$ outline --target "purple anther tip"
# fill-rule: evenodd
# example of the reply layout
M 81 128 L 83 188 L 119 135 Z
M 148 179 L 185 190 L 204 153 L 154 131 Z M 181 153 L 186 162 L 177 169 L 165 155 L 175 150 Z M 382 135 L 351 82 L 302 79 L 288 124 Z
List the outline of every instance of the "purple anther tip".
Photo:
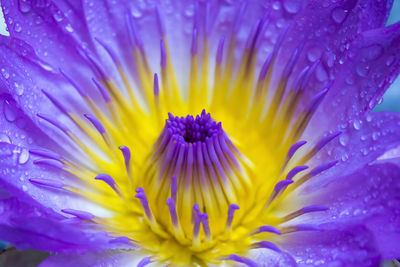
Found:
M 48 122 L 65 133 L 68 132 L 68 128 L 63 124 L 58 122 L 57 121 L 46 116 L 42 114 L 38 113 L 37 116 L 42 119 Z
M 61 104 L 58 100 L 46 91 L 47 90 L 42 89 L 41 91 L 60 111 L 66 114 L 69 112 L 61 105 Z
M 53 159 L 56 160 L 60 160 L 61 158 L 61 156 L 51 151 L 43 149 L 37 148 L 39 149 L 31 149 L 28 151 L 32 154 L 47 158 Z
M 338 163 L 338 160 L 337 160 L 323 164 L 320 165 L 316 167 L 312 170 L 310 172 L 308 175 L 310 176 L 314 176 L 328 169 L 329 169 L 334 166 Z
M 131 155 L 130 149 L 126 146 L 119 146 L 119 148 L 121 151 L 123 155 L 125 162 L 126 163 L 128 163 L 130 159 Z
M 271 242 L 266 241 L 263 241 L 256 243 L 256 245 L 259 249 L 260 248 L 270 249 L 277 252 L 281 252 L 281 250 L 278 246 Z
M 197 54 L 197 51 L 198 47 L 197 49 L 198 43 L 197 45 L 198 39 L 198 35 L 197 28 L 194 28 L 192 34 L 192 39 L 191 50 L 191 54 L 192 56 Z
M 258 231 L 259 233 L 263 232 L 274 233 L 278 235 L 281 235 L 281 231 L 275 227 L 266 225 L 259 227 Z
M 323 138 L 316 144 L 315 149 L 319 150 L 325 146 L 325 145 L 338 136 L 343 132 L 339 131 L 337 132 L 335 132 Z
M 150 257 L 146 257 L 142 259 L 137 265 L 137 267 L 143 267 L 151 263 L 151 259 Z
M 273 58 L 274 58 L 274 54 L 272 51 L 264 63 L 260 72 L 259 80 L 260 78 L 260 80 L 264 80 L 269 69 Z
M 236 204 L 230 204 L 228 211 L 228 216 L 233 216 L 235 211 L 241 208 Z
M 98 38 L 97 37 L 93 38 L 103 47 L 114 62 L 117 66 L 121 66 L 121 64 L 117 56 L 113 50 L 112 50 L 110 46 L 109 46 L 104 42 Z
M 122 236 L 115 238 L 109 241 L 110 244 L 121 243 L 119 244 L 124 244 L 133 245 L 131 239 L 125 236 Z
M 167 65 L 166 52 L 165 45 L 163 40 L 160 40 L 160 54 L 161 52 L 160 64 L 161 68 L 165 69 Z
M 291 159 L 290 158 L 295 154 L 298 149 L 307 143 L 306 141 L 301 141 L 294 143 L 289 149 L 287 154 L 287 158 Z
M 65 186 L 63 182 L 52 180 L 41 178 L 30 178 L 29 180 L 31 183 L 43 186 L 46 186 L 60 189 L 64 187 Z
M 216 57 L 216 61 L 217 63 L 221 63 L 223 58 L 223 50 L 225 41 L 225 37 L 223 35 L 219 41 L 217 51 Z
M 92 78 L 92 80 L 102 96 L 104 100 L 104 101 L 109 102 L 111 101 L 111 98 L 106 88 L 104 88 L 104 87 L 96 78 Z
M 91 220 L 96 217 L 92 214 L 88 212 L 79 210 L 71 209 L 62 209 L 61 211 L 64 213 L 75 216 L 76 217 L 83 220 Z
M 35 160 L 32 162 L 36 165 L 45 165 L 50 166 L 55 168 L 60 169 L 64 168 L 64 164 L 61 162 L 57 160 L 49 159 L 37 159 L 39 160 Z
M 300 165 L 302 166 L 298 166 L 294 167 L 291 171 L 290 170 L 286 177 L 287 180 L 290 180 L 296 175 L 300 172 L 305 170 L 308 169 L 308 166 L 306 166 Z
M 101 180 L 108 184 L 110 187 L 114 189 L 115 185 L 116 184 L 114 180 L 110 175 L 104 174 L 100 174 L 95 177 L 96 180 Z
M 104 127 L 98 119 L 93 116 L 89 114 L 84 114 L 84 117 L 89 120 L 91 124 L 95 127 L 98 132 L 102 135 L 105 133 L 105 129 Z
M 141 187 L 140 187 L 135 190 L 137 194 L 138 193 L 144 193 L 144 189 Z
M 158 96 L 159 94 L 159 88 L 158 77 L 157 73 L 154 74 L 153 87 L 153 92 L 155 96 Z
M 311 205 L 309 206 L 304 207 L 300 210 L 304 213 L 317 212 L 321 211 L 325 211 L 329 210 L 329 208 L 325 206 L 317 205 Z
M 275 185 L 274 190 L 277 194 L 278 193 L 283 189 L 289 185 L 293 183 L 293 181 L 291 180 L 282 180 L 280 181 Z

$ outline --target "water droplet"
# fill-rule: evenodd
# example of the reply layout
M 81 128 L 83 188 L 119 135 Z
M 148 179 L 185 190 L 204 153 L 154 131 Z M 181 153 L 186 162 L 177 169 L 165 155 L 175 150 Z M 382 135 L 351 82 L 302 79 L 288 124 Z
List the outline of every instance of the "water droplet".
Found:
M 369 66 L 369 65 L 365 63 L 361 63 L 357 65 L 356 70 L 357 74 L 362 77 L 367 77 L 369 72 L 370 67 Z
M 343 146 L 346 146 L 348 144 L 349 140 L 349 136 L 345 134 L 341 134 L 343 135 L 340 135 L 339 139 L 339 143 Z
M 133 6 L 131 9 L 131 13 L 134 18 L 140 18 L 142 16 L 142 12 L 137 7 Z
M 274 10 L 278 10 L 282 7 L 281 6 L 280 2 L 277 1 L 273 3 L 272 7 Z
M 372 45 L 371 45 L 362 49 L 362 55 L 366 58 L 364 59 L 370 60 L 374 60 L 378 58 L 382 55 L 384 50 L 382 46 L 378 44 L 374 44 Z
M 310 62 L 314 62 L 320 58 L 322 54 L 322 52 L 320 48 L 318 47 L 314 47 L 310 48 L 307 52 L 307 57 Z
M 14 88 L 17 95 L 21 96 L 23 94 L 24 90 L 24 86 L 21 84 L 20 86 L 19 84 L 15 82 L 14 84 Z
M 53 14 L 53 18 L 58 22 L 61 22 L 63 19 L 63 15 L 60 10 L 56 10 L 58 11 Z
M 22 185 L 22 189 L 25 193 L 28 189 L 26 185 Z
M 392 55 L 388 57 L 386 61 L 386 66 L 388 66 L 392 65 L 392 64 L 394 61 L 394 56 Z
M 302 1 L 292 0 L 283 0 L 283 6 L 286 11 L 291 14 L 293 14 L 297 13 L 300 9 Z
M 0 134 L 0 143 L 7 143 L 11 144 L 11 140 L 10 140 L 9 136 L 5 135 L 7 134 L 1 133 Z
M 315 74 L 318 81 L 322 82 L 327 80 L 328 79 L 328 75 L 323 65 L 321 63 L 317 68 L 316 73 L 317 74 Z
M 29 153 L 28 149 L 24 148 L 23 148 L 19 156 L 18 162 L 20 163 L 18 164 L 24 164 L 28 161 L 29 157 Z
M 360 130 L 361 128 L 361 121 L 356 119 L 353 121 L 353 126 L 355 130 Z
M 332 19 L 335 23 L 340 24 L 345 20 L 346 16 L 347 18 L 348 11 L 342 8 L 336 8 L 332 11 L 331 16 Z
M 373 121 L 372 120 L 372 117 L 369 113 L 366 117 L 366 121 L 369 122 Z
M 10 99 L 12 100 L 4 100 L 3 107 L 3 112 L 6 119 L 7 120 L 10 122 L 11 122 L 15 121 L 18 115 L 18 109 L 14 100 Z
M 65 27 L 66 30 L 71 33 L 74 31 L 71 25 L 72 24 L 67 24 Z
M 26 1 L 28 0 L 19 0 L 18 3 L 19 10 L 23 13 L 27 13 L 31 10 L 31 6 L 29 2 Z
M 379 137 L 380 135 L 380 133 L 378 132 L 373 132 L 372 135 L 372 140 L 376 141 Z
M 15 23 L 14 27 L 14 31 L 18 33 L 22 31 L 22 27 L 21 27 L 20 23 Z
M 5 79 L 8 79 L 10 76 L 7 70 L 3 68 L 1 70 L 2 74 Z

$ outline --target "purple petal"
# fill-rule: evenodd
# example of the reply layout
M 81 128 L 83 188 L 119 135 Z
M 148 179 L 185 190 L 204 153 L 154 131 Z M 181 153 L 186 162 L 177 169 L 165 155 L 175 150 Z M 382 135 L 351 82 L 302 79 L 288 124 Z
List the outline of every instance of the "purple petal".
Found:
M 110 250 L 96 253 L 87 253 L 83 255 L 74 255 L 62 254 L 52 255 L 44 261 L 38 266 L 43 267 L 51 267 L 56 266 L 60 267 L 79 266 L 84 266 L 82 267 L 91 266 L 136 266 L 145 256 L 134 251 Z
M 312 199 L 322 205 L 329 205 L 330 210 L 322 214 L 316 214 L 313 220 L 321 220 L 321 222 L 364 223 L 374 235 L 384 259 L 388 259 L 400 257 L 400 245 L 398 241 L 400 238 L 400 197 L 399 193 L 400 187 L 400 165 L 391 163 L 377 163 L 371 166 L 366 166 L 347 176 L 337 177 L 334 183 L 333 183 L 326 188 L 317 190 L 315 195 Z
M 118 248 L 130 248 L 134 247 L 126 244 L 111 244 L 110 241 L 114 239 L 106 233 L 98 230 L 94 231 L 87 227 L 83 227 L 79 224 L 72 224 L 62 223 L 62 220 L 66 218 L 49 209 L 37 204 L 33 199 L 28 204 L 13 197 L 4 199 L 0 200 L 1 215 L 0 220 L 0 239 L 5 240 L 13 244 L 19 249 L 29 249 L 31 248 L 39 250 L 58 252 L 79 253 L 90 251 Z
M 294 257 L 299 266 L 322 265 L 328 264 L 331 266 L 379 266 L 381 259 L 379 252 L 375 246 L 374 237 L 366 227 L 358 225 L 342 225 L 332 223 L 324 227 L 327 229 L 322 232 L 300 232 L 289 234 L 287 239 L 281 241 L 280 247 L 284 249 Z

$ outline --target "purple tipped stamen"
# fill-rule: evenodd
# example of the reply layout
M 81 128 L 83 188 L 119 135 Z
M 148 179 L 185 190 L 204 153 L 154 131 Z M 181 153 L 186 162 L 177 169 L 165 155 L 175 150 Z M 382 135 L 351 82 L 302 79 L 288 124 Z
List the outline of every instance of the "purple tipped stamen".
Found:
M 293 219 L 304 214 L 309 213 L 316 212 L 320 212 L 329 210 L 329 208 L 324 206 L 316 205 L 311 205 L 309 206 L 303 207 L 303 208 L 291 213 L 287 215 L 282 218 L 283 221 L 288 221 Z
M 178 188 L 177 179 L 176 175 L 172 175 L 171 180 L 171 197 L 176 204 L 177 198 L 177 192 Z
M 259 242 L 252 244 L 252 248 L 260 248 L 269 249 L 277 252 L 281 252 L 281 250 L 278 246 L 271 242 L 266 241 L 263 241 Z
M 121 151 L 123 155 L 124 159 L 125 167 L 127 171 L 128 175 L 130 175 L 131 170 L 130 165 L 131 153 L 128 147 L 124 146 L 120 146 L 119 148 Z
M 99 180 L 103 181 L 108 185 L 109 185 L 111 189 L 116 192 L 118 196 L 122 197 L 121 191 L 118 186 L 114 180 L 110 175 L 104 174 L 100 174 L 95 177 L 95 180 Z
M 235 204 L 231 204 L 228 209 L 228 215 L 226 225 L 227 229 L 231 230 L 234 214 L 236 210 L 240 209 L 240 207 L 239 206 Z
M 34 184 L 42 186 L 45 186 L 57 189 L 61 189 L 64 188 L 65 184 L 59 181 L 42 178 L 30 178 L 29 181 Z
M 265 233 L 275 233 L 273 234 L 281 235 L 281 231 L 275 227 L 267 225 L 266 225 L 259 227 L 254 233 L 254 234 Z
M 75 216 L 76 217 L 83 220 L 88 220 L 90 221 L 94 219 L 95 217 L 94 215 L 88 212 L 79 210 L 71 209 L 62 209 L 61 211 L 64 213 Z
M 148 220 L 152 223 L 154 223 L 154 218 L 149 205 L 146 195 L 143 188 L 137 188 L 136 190 L 137 194 L 134 196 L 140 200 L 142 207 Z

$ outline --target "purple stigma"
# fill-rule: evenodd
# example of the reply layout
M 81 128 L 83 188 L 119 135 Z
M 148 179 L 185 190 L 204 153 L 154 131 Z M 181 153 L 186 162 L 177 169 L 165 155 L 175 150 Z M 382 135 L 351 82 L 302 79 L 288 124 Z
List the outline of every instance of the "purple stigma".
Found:
M 197 116 L 194 119 L 193 116 L 189 115 L 185 117 L 175 117 L 171 114 L 169 114 L 169 118 L 166 123 L 166 128 L 172 132 L 172 138 L 175 138 L 179 141 L 188 143 L 205 142 L 207 138 L 219 135 L 222 131 L 221 125 L 216 123 L 211 117 L 210 115 L 203 110 L 201 116 Z

